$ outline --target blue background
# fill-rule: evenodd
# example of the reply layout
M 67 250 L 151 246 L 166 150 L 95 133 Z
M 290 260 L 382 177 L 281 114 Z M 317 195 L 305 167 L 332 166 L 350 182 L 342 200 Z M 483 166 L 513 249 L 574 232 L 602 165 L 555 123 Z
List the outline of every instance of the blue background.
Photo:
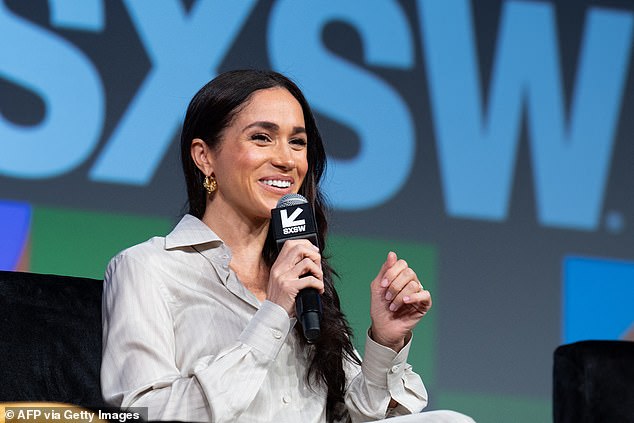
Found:
M 418 328 L 411 360 L 430 390 L 430 408 L 455 408 L 486 422 L 550 421 L 552 351 L 561 343 L 584 339 L 614 339 L 632 336 L 634 267 L 634 143 L 634 75 L 631 67 L 634 8 L 629 1 L 502 1 L 498 0 L 338 1 L 122 1 L 0 0 L 0 268 L 101 277 L 108 259 L 123 248 L 168 231 L 184 211 L 185 195 L 178 159 L 177 141 L 187 102 L 198 88 L 223 70 L 251 67 L 278 69 L 298 81 L 313 106 L 330 156 L 325 188 L 332 206 L 330 251 L 342 278 L 339 288 L 357 334 L 367 327 L 366 285 L 385 252 L 393 248 L 413 264 L 434 296 L 434 309 Z

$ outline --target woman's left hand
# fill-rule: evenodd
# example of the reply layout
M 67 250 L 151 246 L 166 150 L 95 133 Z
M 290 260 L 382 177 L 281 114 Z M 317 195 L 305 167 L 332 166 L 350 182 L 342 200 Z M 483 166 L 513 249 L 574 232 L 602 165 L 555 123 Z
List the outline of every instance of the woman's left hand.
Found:
M 370 314 L 372 322 L 371 336 L 374 341 L 398 352 L 405 344 L 407 338 L 420 319 L 428 312 L 432 305 L 430 292 L 424 289 L 416 274 L 404 260 L 399 260 L 395 252 L 390 252 L 387 257 L 377 276 L 371 283 L 371 301 Z

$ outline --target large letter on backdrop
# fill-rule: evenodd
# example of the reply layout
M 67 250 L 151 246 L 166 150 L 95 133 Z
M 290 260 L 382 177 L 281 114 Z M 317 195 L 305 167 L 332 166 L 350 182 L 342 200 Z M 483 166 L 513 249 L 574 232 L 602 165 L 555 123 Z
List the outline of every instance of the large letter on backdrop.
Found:
M 632 19 L 629 14 L 596 9 L 589 13 L 581 46 L 568 124 L 565 117 L 557 34 L 553 5 L 533 2 L 506 2 L 503 7 L 488 99 L 488 112 L 481 106 L 487 103 L 481 92 L 470 4 L 467 0 L 428 1 L 419 0 L 418 4 L 443 185 L 448 213 L 460 217 L 500 220 L 506 218 L 515 163 L 522 106 L 528 104 L 529 130 L 539 220 L 544 225 L 590 230 L 597 227 L 614 138 L 614 130 L 619 112 L 632 31 Z
M 44 178 L 57 176 L 72 170 L 86 159 L 98 143 L 104 121 L 104 97 L 102 83 L 94 67 L 81 51 L 64 39 L 10 12 L 4 4 L 0 1 L 0 26 L 4 35 L 0 38 L 0 76 L 12 83 L 39 96 L 45 105 L 45 115 L 41 122 L 32 126 L 21 126 L 9 121 L 0 114 L 0 175 L 21 178 Z M 82 15 L 75 15 L 72 20 L 62 12 L 53 23 L 57 26 L 77 27 Z M 94 24 L 95 15 L 90 8 L 81 8 L 89 22 Z M 92 28 L 98 25 L 85 25 Z
M 254 5 L 254 0 L 234 1 L 197 1 L 188 13 L 179 0 L 152 2 L 126 0 L 126 5 L 152 62 L 152 68 L 91 171 L 91 178 L 98 181 L 143 185 L 149 183 L 162 159 L 180 124 L 187 102 L 202 85 L 215 75 L 218 67 Z
M 340 21 L 350 25 L 358 31 L 363 43 L 364 60 L 369 65 L 408 69 L 413 66 L 414 56 L 412 35 L 407 18 L 396 2 L 373 2 L 371 7 L 359 7 L 355 2 L 327 1 L 313 2 L 307 1 L 287 0 L 276 2 L 271 15 L 268 38 L 270 59 L 274 68 L 295 78 L 303 89 L 308 99 L 318 112 L 353 129 L 359 137 L 361 144 L 359 154 L 351 160 L 332 160 L 325 183 L 327 193 L 335 208 L 349 210 L 361 209 L 376 206 L 386 201 L 400 189 L 409 175 L 414 157 L 415 143 L 413 125 L 409 110 L 397 92 L 380 78 L 327 50 L 322 41 L 322 32 L 328 23 Z

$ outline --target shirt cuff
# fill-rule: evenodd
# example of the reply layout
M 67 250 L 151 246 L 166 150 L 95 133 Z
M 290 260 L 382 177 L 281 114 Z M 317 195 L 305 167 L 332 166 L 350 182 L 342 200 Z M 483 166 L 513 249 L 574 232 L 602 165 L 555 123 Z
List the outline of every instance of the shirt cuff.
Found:
M 240 336 L 240 341 L 245 344 L 257 350 L 270 360 L 274 360 L 285 341 L 289 333 L 292 326 L 288 314 L 283 308 L 276 304 L 266 300 L 261 305 Z
M 408 341 L 398 353 L 391 349 L 377 343 L 369 337 L 369 333 L 366 333 L 366 340 L 364 357 L 362 363 L 362 372 L 367 381 L 379 387 L 388 388 L 388 383 L 398 380 L 400 381 L 405 371 L 408 366 L 406 362 L 409 352 L 413 336 L 410 336 Z

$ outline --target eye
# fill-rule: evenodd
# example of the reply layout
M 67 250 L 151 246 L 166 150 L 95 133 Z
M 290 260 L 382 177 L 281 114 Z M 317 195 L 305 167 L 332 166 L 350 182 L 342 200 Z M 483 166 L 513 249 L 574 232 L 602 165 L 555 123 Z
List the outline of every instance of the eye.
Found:
M 251 136 L 251 140 L 256 141 L 263 144 L 271 142 L 271 138 L 266 134 L 262 133 L 256 133 L 258 134 L 254 134 Z
M 307 140 L 303 138 L 294 138 L 289 141 L 293 148 L 298 149 L 302 149 L 306 147 L 307 145 Z

